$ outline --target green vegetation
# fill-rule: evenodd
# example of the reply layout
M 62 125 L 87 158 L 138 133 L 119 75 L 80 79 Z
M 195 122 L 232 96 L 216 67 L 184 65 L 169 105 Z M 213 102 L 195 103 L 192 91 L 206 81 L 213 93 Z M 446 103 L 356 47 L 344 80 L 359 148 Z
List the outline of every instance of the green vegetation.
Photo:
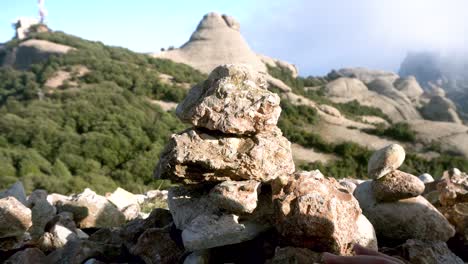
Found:
M 59 32 L 34 34 L 32 37 L 72 46 L 76 49 L 63 56 L 52 56 L 45 62 L 33 65 L 26 71 L 19 71 L 9 68 L 0 68 L 0 189 L 7 187 L 18 180 L 22 180 L 28 191 L 39 188 L 62 193 L 80 192 L 90 186 L 101 194 L 120 186 L 132 192 L 140 192 L 167 187 L 170 182 L 153 180 L 152 173 L 160 154 L 171 133 L 183 130 L 186 126 L 179 121 L 172 112 L 165 112 L 150 100 L 180 101 L 188 92 L 183 87 L 186 83 L 192 85 L 204 80 L 206 76 L 188 66 L 131 52 L 126 49 L 106 46 L 99 42 L 92 42 Z M 325 164 L 303 164 L 298 167 L 305 169 L 321 169 L 325 175 L 337 177 L 365 177 L 370 151 L 353 143 L 346 142 L 337 144 L 328 143 L 319 135 L 309 131 L 304 127 L 321 122 L 315 109 L 305 106 L 296 106 L 283 100 L 281 104 L 283 109 L 279 124 L 285 136 L 291 141 L 319 151 L 339 156 L 340 160 Z M 323 87 L 328 80 L 321 78 L 292 78 L 291 73 L 283 68 L 273 68 L 273 75 L 285 81 L 297 93 L 319 103 L 327 103 L 337 108 L 348 117 L 359 118 L 363 115 L 375 115 L 386 118 L 380 110 L 359 105 L 356 101 L 340 105 L 332 103 L 324 96 L 323 89 L 307 89 L 303 87 Z M 430 162 L 410 153 L 402 169 L 413 173 L 428 172 L 436 176 L 441 174 L 442 170 L 455 166 L 468 171 L 467 161 L 462 158 L 444 155 Z M 397 124 L 390 129 L 374 132 L 401 140 L 410 139 L 411 131 L 403 125 Z M 59 70 L 69 72 L 72 78 L 58 88 L 45 87 L 45 83 Z M 157 77 L 161 74 L 174 76 L 174 83 L 163 82 Z M 82 76 L 78 72 L 80 67 L 90 70 Z M 16 45 L 16 40 L 6 44 L 7 49 Z
M 416 139 L 416 135 L 414 131 L 413 131 L 407 123 L 403 123 L 401 122 L 399 123 L 394 124 L 387 128 L 386 129 L 384 125 L 379 125 L 374 129 L 364 129 L 365 132 L 368 133 L 380 136 L 388 137 L 396 140 L 408 142 L 412 142 Z
M 23 181 L 28 191 L 38 188 L 43 188 L 53 192 L 65 193 L 82 191 L 84 187 L 91 186 L 100 193 L 111 191 L 119 185 L 135 193 L 166 186 L 168 182 L 159 182 L 152 179 L 152 171 L 158 159 L 159 154 L 171 133 L 182 130 L 186 127 L 171 113 L 164 112 L 161 108 L 150 103 L 150 99 L 157 99 L 178 102 L 186 95 L 187 90 L 174 85 L 162 83 L 157 76 L 162 73 L 173 76 L 175 82 L 192 84 L 204 80 L 206 76 L 188 66 L 165 60 L 156 59 L 121 48 L 109 47 L 97 42 L 86 41 L 63 33 L 40 33 L 32 37 L 72 46 L 78 49 L 62 56 L 53 56 L 43 63 L 32 65 L 31 69 L 23 72 L 8 68 L 0 68 L 0 171 L 1 175 L 0 190 L 19 179 Z M 44 86 L 45 82 L 58 70 L 72 71 L 73 81 L 77 83 L 77 89 L 67 89 L 66 85 L 57 90 Z M 89 69 L 88 73 L 80 77 L 73 73 L 73 66 L 84 66 Z

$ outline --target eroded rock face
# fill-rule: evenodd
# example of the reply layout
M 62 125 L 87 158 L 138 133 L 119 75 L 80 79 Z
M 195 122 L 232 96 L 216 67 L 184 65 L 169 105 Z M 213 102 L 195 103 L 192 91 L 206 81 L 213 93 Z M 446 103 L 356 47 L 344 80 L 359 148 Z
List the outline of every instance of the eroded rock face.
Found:
M 403 147 L 397 144 L 392 144 L 373 153 L 369 160 L 368 165 L 368 176 L 374 179 L 378 179 L 393 171 L 397 169 L 401 166 L 404 161 L 405 157 L 405 151 Z
M 21 236 L 32 226 L 32 221 L 31 210 L 28 208 L 15 198 L 9 195 L 8 197 L 0 199 L 0 238 L 15 237 Z
M 363 213 L 373 225 L 378 236 L 395 240 L 404 240 L 413 238 L 417 239 L 433 241 L 446 241 L 455 234 L 454 228 L 440 212 L 431 204 L 421 196 L 401 200 L 394 202 L 379 203 L 376 198 L 372 189 L 372 181 L 361 183 L 355 190 L 354 195 L 358 201 Z
M 424 106 L 421 111 L 424 117 L 430 120 L 437 121 L 453 122 L 458 124 L 462 124 L 461 120 L 457 113 L 455 104 L 449 99 L 445 97 L 441 96 L 435 96 L 430 99 L 429 103 Z
M 197 127 L 202 127 L 227 133 L 240 134 L 251 133 L 274 129 L 281 112 L 279 96 L 272 92 L 268 91 L 266 81 L 247 66 L 246 65 L 222 65 L 213 70 L 208 79 L 203 83 L 196 86 L 191 89 L 188 95 L 178 106 L 176 110 L 176 114 L 181 120 L 192 124 Z
M 84 192 L 75 196 L 69 201 L 63 204 L 57 206 L 59 212 L 66 211 L 73 213 L 75 220 L 79 228 L 107 227 L 119 226 L 125 223 L 125 217 L 122 212 L 120 212 L 116 206 L 108 201 L 105 197 L 98 195 L 90 189 L 85 189 Z
M 258 197 L 260 182 L 250 180 L 248 181 L 226 181 L 219 184 L 214 187 L 210 192 L 210 198 L 218 207 L 226 210 L 229 212 L 238 214 L 247 213 L 252 213 L 257 206 Z
M 155 177 L 161 179 L 170 179 L 177 182 L 182 181 L 186 183 L 195 182 L 232 180 L 254 180 L 264 182 L 270 181 L 281 175 L 286 175 L 295 171 L 289 140 L 282 136 L 280 129 L 276 128 L 272 131 L 264 132 L 250 136 L 237 136 L 221 135 L 200 130 L 190 129 L 178 134 L 173 135 L 162 154 L 155 171 Z
M 373 191 L 377 200 L 383 202 L 391 202 L 413 197 L 416 197 L 420 195 L 424 192 L 425 187 L 424 183 L 415 176 L 398 170 L 389 173 L 383 177 L 379 179 L 372 181 L 372 185 Z
M 325 179 L 319 171 L 311 172 L 299 172 L 290 177 L 283 177 L 279 178 L 273 182 L 273 195 L 276 212 L 277 222 L 276 227 L 284 240 L 294 246 L 344 254 L 350 253 L 350 250 L 357 228 L 356 222 L 361 212 L 357 200 L 345 190 L 341 191 L 342 188 L 335 179 Z

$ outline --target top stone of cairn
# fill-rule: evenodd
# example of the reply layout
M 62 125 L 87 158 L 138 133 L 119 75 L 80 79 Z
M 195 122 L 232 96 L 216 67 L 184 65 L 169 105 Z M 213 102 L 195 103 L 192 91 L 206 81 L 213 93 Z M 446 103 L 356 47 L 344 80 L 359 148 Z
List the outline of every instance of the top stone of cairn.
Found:
M 267 90 L 267 83 L 263 77 L 245 65 L 239 65 L 228 64 L 219 66 L 213 70 L 206 81 L 193 87 L 189 92 L 188 96 L 179 104 L 176 110 L 176 115 L 183 121 L 191 124 L 195 126 L 219 131 L 228 134 L 251 134 L 274 129 L 276 125 L 281 112 L 280 103 L 280 99 L 278 95 Z

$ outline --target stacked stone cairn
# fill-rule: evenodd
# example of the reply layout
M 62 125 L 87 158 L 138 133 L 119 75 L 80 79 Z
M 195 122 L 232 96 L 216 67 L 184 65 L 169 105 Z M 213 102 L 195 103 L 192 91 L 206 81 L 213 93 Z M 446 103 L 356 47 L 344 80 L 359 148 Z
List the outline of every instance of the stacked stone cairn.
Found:
M 181 120 L 194 126 L 178 134 L 173 135 L 165 149 L 155 170 L 155 177 L 183 184 L 169 190 L 168 203 L 176 228 L 180 230 L 184 248 L 188 252 L 194 252 L 187 259 L 195 259 L 208 250 L 240 243 L 254 239 L 272 230 L 278 238 L 275 258 L 286 259 L 295 253 L 308 251 L 307 256 L 314 255 L 312 250 L 319 252 L 333 252 L 339 254 L 350 254 L 352 245 L 359 235 L 365 241 L 373 241 L 376 246 L 372 225 L 364 223 L 364 230 L 359 230 L 358 224 L 361 213 L 357 200 L 333 178 L 327 179 L 319 171 L 307 172 L 295 172 L 289 141 L 284 137 L 276 125 L 281 112 L 279 96 L 267 90 L 267 85 L 261 74 L 254 72 L 244 65 L 222 65 L 213 70 L 206 81 L 192 88 L 187 97 L 177 107 L 176 114 Z
M 429 202 L 421 195 L 424 191 L 425 187 L 424 183 L 417 177 L 397 169 L 403 164 L 405 157 L 405 150 L 399 144 L 392 144 L 375 152 L 371 157 L 368 164 L 368 176 L 373 180 L 364 182 L 357 187 L 354 193 L 359 202 L 364 215 L 368 218 L 375 228 L 380 243 L 383 241 L 388 241 L 403 242 L 408 239 L 418 239 L 428 241 L 446 241 L 453 236 L 455 231 L 453 227 L 441 213 Z

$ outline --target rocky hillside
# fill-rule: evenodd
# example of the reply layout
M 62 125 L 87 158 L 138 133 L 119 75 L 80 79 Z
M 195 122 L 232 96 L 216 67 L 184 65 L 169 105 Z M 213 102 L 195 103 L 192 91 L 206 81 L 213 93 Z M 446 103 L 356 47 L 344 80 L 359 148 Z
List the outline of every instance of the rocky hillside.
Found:
M 414 75 L 424 88 L 428 91 L 442 89 L 446 93 L 448 98 L 452 99 L 455 103 L 464 120 L 468 120 L 468 75 L 466 70 L 468 66 L 468 59 L 466 55 L 454 54 L 443 54 L 428 52 L 417 52 L 413 53 L 409 53 L 402 63 L 399 71 L 400 75 L 405 76 Z
M 467 211 L 468 175 L 457 169 L 445 171 L 442 179 L 435 181 L 428 174 L 417 177 L 404 171 L 402 165 L 407 162 L 405 149 L 397 144 L 391 144 L 372 153 L 366 166 L 367 181 L 326 177 L 319 170 L 307 171 L 296 170 L 290 143 L 277 126 L 281 109 L 279 96 L 267 89 L 266 81 L 262 75 L 246 66 L 229 64 L 217 67 L 204 82 L 193 87 L 177 108 L 176 116 L 192 127 L 174 134 L 164 148 L 154 174 L 158 179 L 168 179 L 177 184 L 166 191 L 150 191 L 143 195 L 135 195 L 119 188 L 103 197 L 88 189 L 77 195 L 67 196 L 35 189 L 27 198 L 22 184 L 18 182 L 0 194 L 0 259 L 9 264 L 30 263 L 44 264 L 75 263 L 163 263 L 299 263 L 360 263 L 361 255 L 377 255 L 376 263 L 422 263 L 463 264 L 467 259 Z M 166 205 L 169 210 L 156 207 Z M 141 213 L 143 207 L 150 213 Z
M 166 180 L 153 180 L 151 176 L 155 163 L 171 134 L 186 127 L 175 115 L 174 109 L 187 94 L 190 87 L 205 80 L 208 72 L 221 63 L 247 63 L 264 78 L 269 89 L 280 96 L 282 111 L 277 124 L 285 137 L 292 142 L 292 155 L 298 168 L 319 169 L 326 175 L 337 177 L 367 178 L 366 165 L 372 151 L 395 142 L 409 150 L 405 170 L 416 175 L 428 173 L 439 179 L 444 170 L 455 167 L 468 171 L 468 128 L 462 124 L 450 101 L 442 94 L 434 94 L 423 90 L 414 78 L 401 78 L 393 73 L 356 68 L 333 71 L 325 77 L 298 77 L 297 68 L 289 63 L 259 55 L 252 51 L 240 34 L 239 25 L 232 17 L 212 13 L 205 16 L 188 42 L 180 48 L 149 56 L 68 35 L 62 32 L 32 32 L 22 41 L 15 39 L 0 47 L 0 157 L 1 187 L 6 187 L 20 179 L 28 192 L 41 187 L 51 192 L 77 193 L 89 186 L 101 194 L 121 186 L 130 191 L 140 193 L 157 188 L 166 188 L 171 183 Z

